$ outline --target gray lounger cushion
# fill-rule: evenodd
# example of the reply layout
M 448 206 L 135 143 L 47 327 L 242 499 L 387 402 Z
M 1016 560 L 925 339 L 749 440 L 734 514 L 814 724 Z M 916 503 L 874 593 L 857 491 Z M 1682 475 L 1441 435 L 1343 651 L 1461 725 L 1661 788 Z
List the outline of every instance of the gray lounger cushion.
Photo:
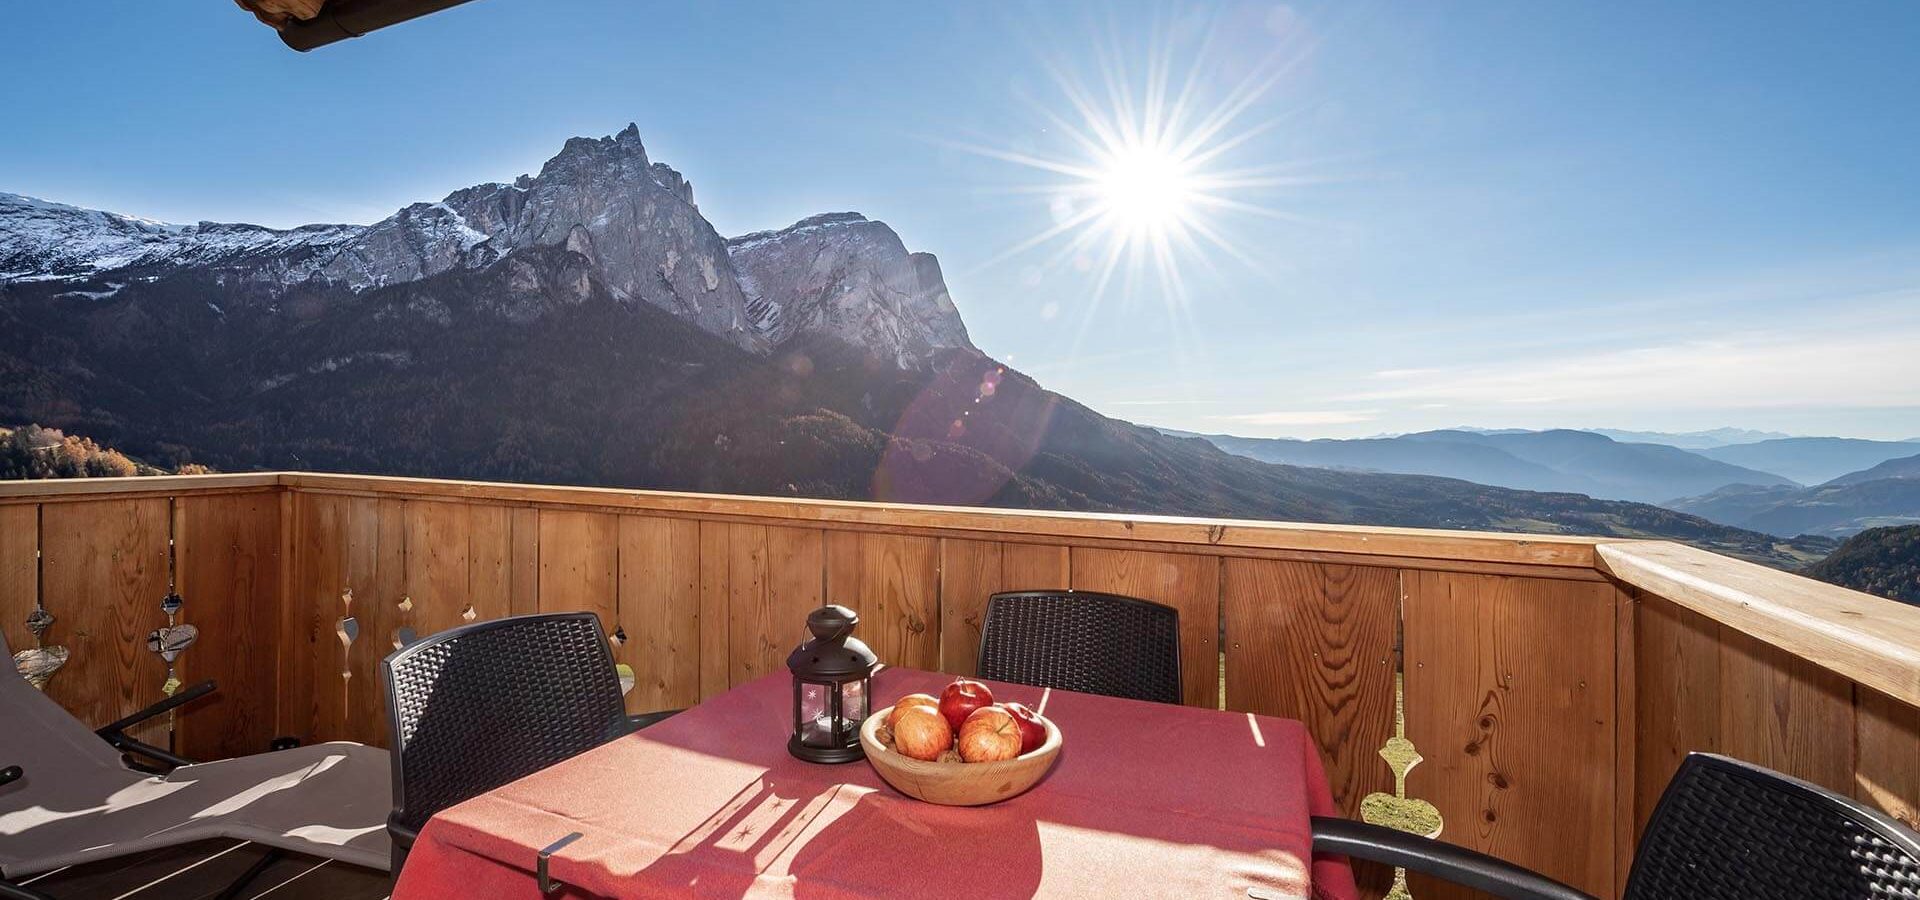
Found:
M 150 776 L 122 766 L 119 752 L 14 672 L 7 652 L 0 681 L 0 766 L 22 765 L 26 777 L 0 788 L 0 875 L 15 877 L 75 864 L 214 837 L 240 839 L 383 870 L 389 867 L 389 839 L 383 825 L 392 803 L 388 752 L 353 743 L 329 743 L 181 767 L 164 776 Z

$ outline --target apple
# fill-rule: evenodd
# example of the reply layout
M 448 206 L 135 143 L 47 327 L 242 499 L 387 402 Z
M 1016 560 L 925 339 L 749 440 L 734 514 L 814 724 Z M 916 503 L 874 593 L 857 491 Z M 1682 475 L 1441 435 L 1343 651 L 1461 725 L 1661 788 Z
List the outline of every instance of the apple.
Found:
M 1006 709 L 996 704 L 974 710 L 967 718 L 960 732 L 958 751 L 963 761 L 970 763 L 1009 760 L 1020 755 L 1022 743 L 1020 727 Z
M 1047 731 L 1042 718 L 1030 708 L 1020 702 L 1010 702 L 1002 705 L 1017 724 L 1022 738 L 1020 753 L 1024 755 L 1040 747 L 1047 739 Z
M 953 732 L 946 719 L 936 709 L 921 705 L 913 705 L 894 717 L 892 728 L 895 749 L 906 756 L 923 761 L 935 761 L 953 745 Z
M 893 727 L 898 717 L 905 711 L 917 706 L 926 708 L 937 712 L 939 707 L 939 700 L 929 694 L 921 693 L 914 693 L 902 697 L 894 705 L 888 716 L 886 723 L 889 728 Z
M 981 682 L 965 678 L 958 678 L 946 687 L 940 699 L 939 710 L 945 717 L 953 730 L 958 733 L 968 716 L 976 710 L 993 704 L 994 700 L 989 687 Z

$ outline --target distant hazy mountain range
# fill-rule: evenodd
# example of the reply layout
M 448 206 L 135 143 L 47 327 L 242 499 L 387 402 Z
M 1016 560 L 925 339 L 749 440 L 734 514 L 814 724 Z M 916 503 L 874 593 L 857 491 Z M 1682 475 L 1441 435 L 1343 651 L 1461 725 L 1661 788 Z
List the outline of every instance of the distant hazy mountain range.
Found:
M 1229 452 L 1272 463 L 1360 471 L 1435 475 L 1524 490 L 1579 493 L 1594 497 L 1653 503 L 1721 523 L 1785 537 L 1807 534 L 1844 538 L 1863 529 L 1920 521 L 1920 456 L 1913 453 L 1916 443 L 1816 437 L 1768 438 L 1753 442 L 1687 450 L 1660 443 L 1625 441 L 1597 432 L 1570 430 L 1484 430 L 1463 428 L 1378 438 L 1310 441 L 1206 435 L 1206 439 Z M 1673 436 L 1696 440 L 1768 433 L 1729 429 Z M 1616 434 L 1658 436 L 1658 432 L 1612 432 Z
M 1864 470 L 1843 475 L 1828 482 L 1829 485 L 1853 484 L 1887 478 L 1920 478 L 1920 453 L 1915 455 L 1888 460 Z
M 1676 432 L 1639 431 L 1599 428 L 1581 429 L 1606 436 L 1621 442 L 1663 444 L 1683 449 L 1696 450 L 1792 437 L 1784 433 L 1724 427 L 1710 430 L 1687 432 Z
M 1725 523 L 1780 535 L 1816 534 L 1840 538 L 1869 528 L 1920 523 L 1920 454 L 1883 461 L 1863 470 L 1842 475 L 1823 484 L 1805 488 L 1731 485 L 1703 495 L 1666 502 L 1668 507 Z M 1913 444 L 1899 441 L 1889 446 L 1911 448 Z
M 1891 459 L 1914 455 L 1916 448 L 1913 442 L 1824 437 L 1792 437 L 1700 450 L 1700 455 L 1732 464 L 1772 472 L 1806 485 L 1821 484 Z
M 1442 430 L 1384 438 L 1310 441 L 1207 435 L 1208 439 L 1225 450 L 1269 462 L 1356 470 L 1435 475 L 1527 490 L 1581 493 L 1600 498 L 1655 502 L 1704 493 L 1732 484 L 1796 486 L 1790 479 L 1768 472 L 1722 462 L 1664 444 L 1622 442 L 1594 432 L 1561 430 L 1535 432 Z

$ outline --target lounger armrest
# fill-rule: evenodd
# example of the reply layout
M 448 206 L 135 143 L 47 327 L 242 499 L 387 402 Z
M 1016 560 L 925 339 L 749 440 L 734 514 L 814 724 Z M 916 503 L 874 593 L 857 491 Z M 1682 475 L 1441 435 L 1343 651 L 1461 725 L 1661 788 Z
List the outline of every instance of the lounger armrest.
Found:
M 643 729 L 666 719 L 684 710 L 678 709 L 673 709 L 632 715 L 628 717 L 628 721 L 634 730 Z
M 1317 853 L 1330 853 L 1379 862 L 1430 875 L 1509 900 L 1596 900 L 1587 894 L 1532 871 L 1467 848 L 1376 825 L 1340 818 L 1315 816 L 1311 821 L 1313 850 Z
M 216 688 L 215 682 L 209 679 L 191 685 L 167 698 L 100 728 L 95 733 L 111 742 L 127 728 L 174 709 L 213 692 Z
M 177 692 L 173 695 L 97 730 L 96 734 L 117 749 L 149 758 L 174 767 L 192 764 L 191 760 L 125 735 L 125 729 L 170 711 L 212 693 L 216 688 L 215 682 L 209 678 Z
M 164 749 L 124 735 L 118 735 L 107 740 L 112 746 L 126 753 L 139 755 L 163 764 L 164 768 L 141 765 L 134 761 L 133 768 L 154 774 L 165 774 L 170 769 L 193 764 L 194 760 L 183 757 Z

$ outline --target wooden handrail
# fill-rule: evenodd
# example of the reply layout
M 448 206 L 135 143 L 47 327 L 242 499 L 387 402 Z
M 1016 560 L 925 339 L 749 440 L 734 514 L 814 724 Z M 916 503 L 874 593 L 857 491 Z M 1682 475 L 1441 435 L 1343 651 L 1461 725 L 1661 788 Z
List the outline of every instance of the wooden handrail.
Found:
M 113 496 L 197 493 L 246 489 L 277 488 L 282 485 L 281 473 L 273 472 L 252 473 L 13 480 L 0 481 L 0 504 L 70 499 L 91 499 Z
M 1429 529 L 1102 513 L 1039 511 L 713 494 L 311 473 L 282 473 L 281 483 L 297 490 L 436 499 L 559 505 L 719 519 L 783 520 L 815 526 L 877 526 L 906 531 L 979 532 L 985 535 L 1016 534 L 1055 539 L 1097 539 L 1161 543 L 1217 551 L 1223 548 L 1302 551 L 1592 569 L 1596 538 Z
M 1911 704 L 1920 705 L 1920 608 L 1667 541 L 1602 543 L 1597 546 L 1599 570 L 1622 582 L 1661 597 L 1841 675 Z
M 732 520 L 1005 539 L 1009 536 L 1051 542 L 1125 542 L 1204 552 L 1292 552 L 1361 561 L 1427 560 L 1559 575 L 1596 573 L 1672 602 L 1908 703 L 1920 704 L 1920 609 L 1675 543 L 1582 537 L 1164 516 L 940 506 L 300 472 L 253 473 L 0 482 L 0 504 L 284 488 L 303 492 L 588 509 L 718 520 Z

